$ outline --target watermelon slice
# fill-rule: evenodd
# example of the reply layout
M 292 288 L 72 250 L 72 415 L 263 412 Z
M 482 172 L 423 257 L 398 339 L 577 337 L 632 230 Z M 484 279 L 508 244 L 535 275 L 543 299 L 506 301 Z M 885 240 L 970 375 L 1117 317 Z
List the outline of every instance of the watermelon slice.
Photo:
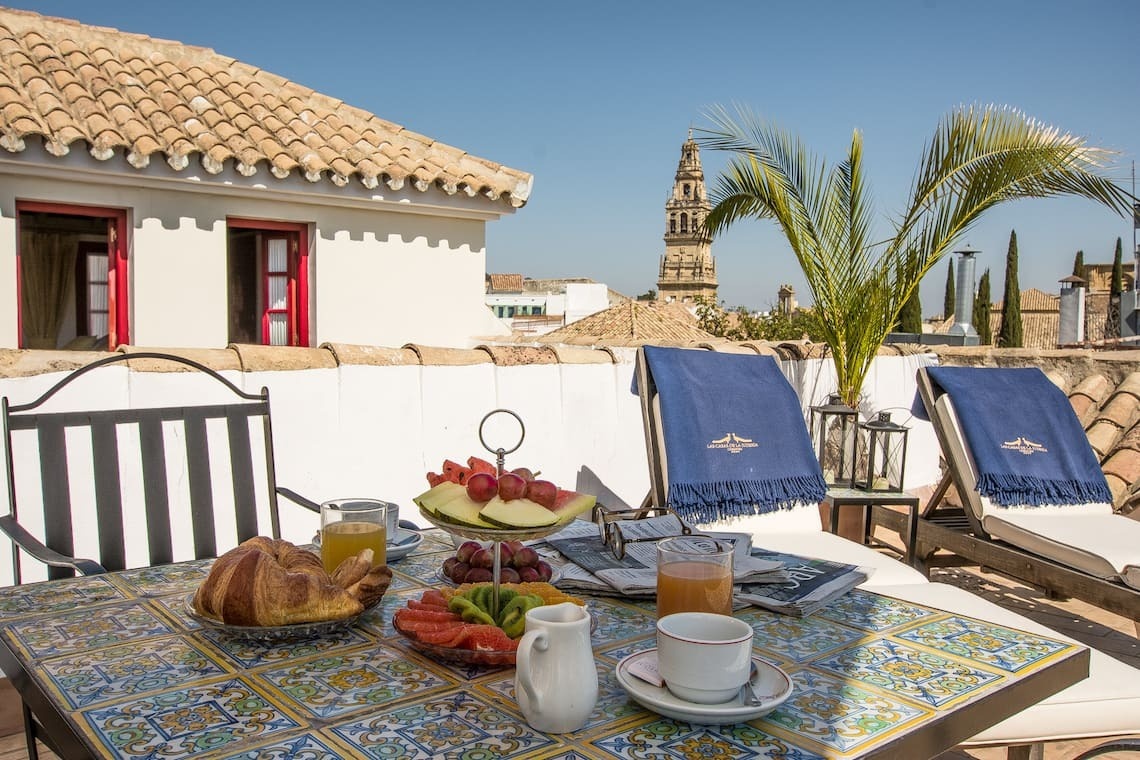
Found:
M 595 506 L 596 500 L 595 496 L 559 489 L 552 512 L 556 515 L 558 523 L 566 523 Z
M 448 611 L 446 604 L 441 604 L 412 599 L 407 602 L 408 609 L 413 610 L 440 611 Z
M 445 460 L 443 464 L 443 476 L 452 481 L 461 485 L 465 485 L 467 479 L 474 471 L 470 468 L 459 464 L 451 460 Z
M 420 598 L 420 602 L 424 604 L 429 604 L 446 608 L 448 607 L 448 600 L 439 589 L 432 588 L 425 591 Z
M 474 474 L 480 472 L 496 476 L 498 475 L 497 466 L 485 460 L 473 456 L 468 458 L 467 464 Z

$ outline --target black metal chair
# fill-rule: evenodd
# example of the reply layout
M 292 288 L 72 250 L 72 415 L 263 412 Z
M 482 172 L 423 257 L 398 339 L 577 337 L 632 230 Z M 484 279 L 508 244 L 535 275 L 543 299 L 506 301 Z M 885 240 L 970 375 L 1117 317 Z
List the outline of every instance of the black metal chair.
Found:
M 209 558 L 255 535 L 280 536 L 277 496 L 281 495 L 316 513 L 320 505 L 276 484 L 268 388 L 255 394 L 243 391 L 219 373 L 191 359 L 162 353 L 141 352 L 113 355 L 73 371 L 33 401 L 19 405 L 0 398 L 5 445 L 9 514 L 0 517 L 0 528 L 14 543 L 14 580 L 21 584 L 23 553 L 47 565 L 49 578 L 85 575 L 196 558 Z M 198 389 L 224 401 L 197 405 L 48 411 L 48 403 L 96 369 L 136 360 L 161 360 L 183 365 L 180 375 L 206 378 Z M 25 702 L 23 706 L 29 758 L 37 759 L 36 738 L 55 748 Z M 96 557 L 76 557 L 75 545 L 96 546 L 89 537 L 98 532 Z M 136 545 L 145 539 L 146 554 Z

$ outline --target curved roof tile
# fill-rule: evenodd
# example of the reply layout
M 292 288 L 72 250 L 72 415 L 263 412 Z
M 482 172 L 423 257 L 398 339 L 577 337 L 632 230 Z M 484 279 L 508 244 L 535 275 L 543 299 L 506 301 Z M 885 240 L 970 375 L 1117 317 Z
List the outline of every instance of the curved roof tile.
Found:
M 528 202 L 532 175 L 463 152 L 287 80 L 207 49 L 23 11 L 0 8 L 0 147 L 13 153 L 26 150 L 26 137 L 42 137 L 48 153 L 63 157 L 77 141 L 85 141 L 95 158 L 106 161 L 119 151 L 132 158 L 129 164 L 142 169 L 158 144 L 172 167 L 180 171 L 190 165 L 190 154 L 202 154 L 207 171 L 221 172 L 220 161 L 233 160 L 237 171 L 251 175 L 262 161 L 281 179 L 299 167 L 306 180 L 344 185 L 354 180 L 371 189 L 386 174 L 390 188 L 401 189 L 404 177 L 412 177 L 411 187 L 455 193 L 461 184 L 493 200 L 503 198 L 515 208 Z

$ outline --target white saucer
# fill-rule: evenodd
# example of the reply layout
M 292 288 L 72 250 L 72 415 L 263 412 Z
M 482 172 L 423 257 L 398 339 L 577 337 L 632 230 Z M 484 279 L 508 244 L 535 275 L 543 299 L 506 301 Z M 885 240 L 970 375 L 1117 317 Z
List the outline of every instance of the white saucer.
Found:
M 401 526 L 397 530 L 395 540 L 387 543 L 386 550 L 386 560 L 389 562 L 398 560 L 403 558 L 409 554 L 421 544 L 424 539 L 422 534 L 414 530 L 407 529 Z
M 793 693 L 792 681 L 784 671 L 754 655 L 753 660 L 759 672 L 751 684 L 761 700 L 761 705 L 747 705 L 741 702 L 738 696 L 727 702 L 713 705 L 699 704 L 680 699 L 663 686 L 654 686 L 629 673 L 629 665 L 639 659 L 649 657 L 656 658 L 657 649 L 653 648 L 627 656 L 618 663 L 616 670 L 617 679 L 633 699 L 647 709 L 667 717 L 692 723 L 717 725 L 737 723 L 755 719 L 767 714 L 783 703 Z

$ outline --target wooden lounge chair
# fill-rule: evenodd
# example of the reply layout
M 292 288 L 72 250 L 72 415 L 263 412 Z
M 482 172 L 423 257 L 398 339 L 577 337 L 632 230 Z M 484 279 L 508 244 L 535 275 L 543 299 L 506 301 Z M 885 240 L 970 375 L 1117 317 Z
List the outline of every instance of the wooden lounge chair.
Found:
M 73 371 L 30 403 L 10 404 L 6 396 L 0 402 L 5 445 L 9 514 L 0 517 L 0 528 L 14 543 L 14 578 L 22 583 L 25 555 L 46 564 L 51 578 L 162 564 L 185 559 L 214 557 L 253 535 L 280 537 L 277 495 L 282 495 L 317 513 L 320 505 L 276 485 L 268 390 L 247 394 L 216 371 L 190 359 L 162 353 L 138 352 L 110 356 Z M 169 373 L 161 405 L 140 407 L 129 391 L 126 375 L 96 370 L 130 361 L 171 363 L 183 371 Z M 36 758 L 36 737 L 54 749 L 26 702 L 23 707 L 29 758 Z M 194 399 L 194 405 L 167 405 L 175 398 Z M 82 402 L 94 395 L 101 400 L 96 409 Z
M 1068 639 L 1059 633 L 964 590 L 941 583 L 932 583 L 911 567 L 870 548 L 822 530 L 817 504 L 806 504 L 793 508 L 703 527 L 751 532 L 757 546 L 784 552 L 816 557 L 874 568 L 874 574 L 861 586 L 880 594 L 1053 637 Z M 1002 721 L 972 738 L 965 746 L 1006 746 L 1009 760 L 1041 760 L 1044 742 L 1140 734 L 1140 671 L 1096 650 L 1090 651 L 1090 677 Z M 651 487 L 645 503 L 661 507 L 667 506 L 669 489 L 669 465 L 662 425 L 659 395 L 641 348 L 638 352 L 634 373 L 644 423 Z M 1107 752 L 1128 750 L 1140 753 L 1140 739 L 1116 739 L 1081 755 L 1081 760 Z M 717 380 L 710 376 L 706 392 L 716 397 Z M 753 357 L 758 361 L 772 361 L 766 357 Z M 767 400 L 757 397 L 758 405 Z
M 918 389 L 946 459 L 949 471 L 931 501 L 921 510 L 916 535 L 916 554 L 928 565 L 936 549 L 944 549 L 981 566 L 996 570 L 1060 596 L 1076 598 L 1136 621 L 1140 633 L 1140 522 L 1114 513 L 1110 503 L 1090 503 L 1023 508 L 1002 506 L 978 492 L 978 469 L 952 397 L 940 389 L 926 368 L 918 370 Z M 950 483 L 954 484 L 964 508 L 949 508 L 943 498 Z M 954 368 L 969 373 L 1010 372 L 993 368 Z M 1007 407 L 996 398 L 993 415 L 1002 415 Z M 1089 446 L 1082 433 L 1074 445 Z M 1066 402 L 1061 411 L 1076 416 Z M 1017 372 L 1041 372 L 1033 368 Z
M 751 532 L 756 538 L 756 545 L 774 551 L 822 558 L 868 568 L 874 571 L 861 587 L 872 589 L 879 585 L 894 585 L 926 582 L 924 575 L 905 564 L 872 549 L 823 530 L 817 502 L 811 502 L 765 514 L 742 518 L 727 519 L 714 524 L 701 524 L 703 529 Z M 635 367 L 635 377 L 642 410 L 651 485 L 645 503 L 660 508 L 668 507 L 669 477 L 669 458 L 667 453 L 657 386 L 650 371 L 642 348 L 638 350 Z M 807 436 L 806 425 L 801 418 L 799 431 L 764 431 L 765 436 L 798 433 Z M 746 361 L 772 362 L 771 357 L 757 356 L 740 357 Z M 710 379 L 709 393 L 714 396 L 717 392 L 715 382 Z M 757 397 L 757 403 L 766 403 L 764 399 Z M 747 410 L 741 410 L 742 417 L 747 417 Z

